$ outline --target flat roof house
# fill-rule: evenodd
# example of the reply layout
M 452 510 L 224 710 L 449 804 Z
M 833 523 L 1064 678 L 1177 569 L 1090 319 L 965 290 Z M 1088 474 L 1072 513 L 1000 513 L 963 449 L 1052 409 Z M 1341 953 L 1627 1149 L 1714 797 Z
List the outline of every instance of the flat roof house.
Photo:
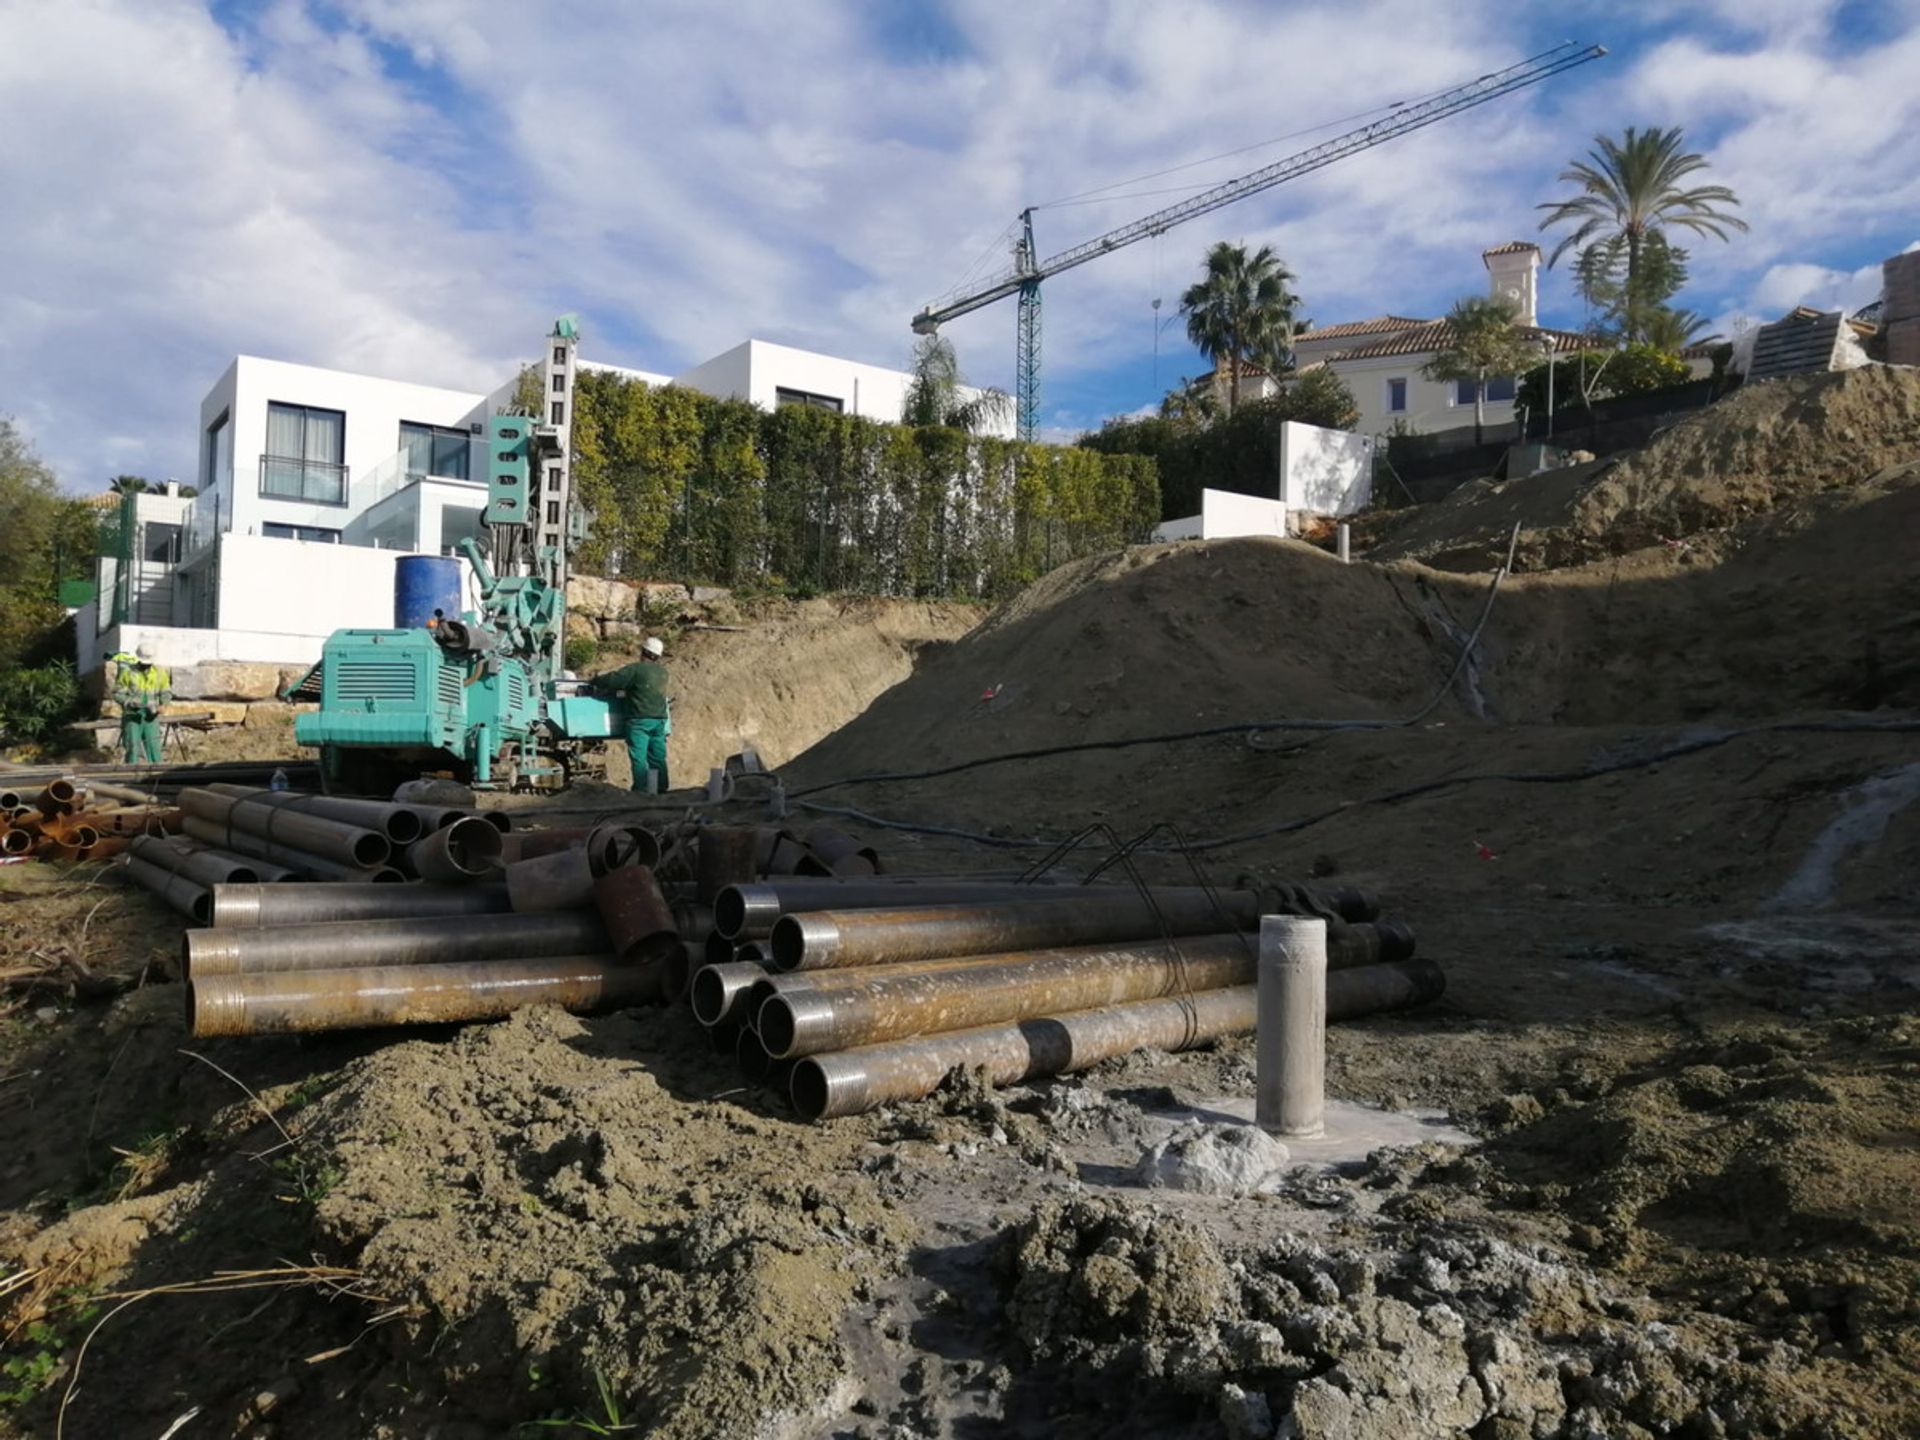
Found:
M 235 358 L 200 403 L 196 496 L 154 492 L 125 497 L 107 527 L 97 570 L 97 599 L 76 613 L 78 668 L 88 675 L 114 653 L 149 643 L 161 662 L 177 668 L 216 660 L 302 666 L 317 660 L 326 637 L 338 628 L 390 626 L 395 558 L 403 554 L 452 554 L 462 537 L 479 536 L 486 497 L 484 427 L 488 417 L 511 399 L 517 376 L 482 394 L 244 355 Z M 583 361 L 580 368 L 607 370 L 650 384 L 678 383 L 716 396 L 746 399 L 767 408 L 797 403 L 897 422 L 911 377 L 903 372 L 751 339 L 675 377 Z

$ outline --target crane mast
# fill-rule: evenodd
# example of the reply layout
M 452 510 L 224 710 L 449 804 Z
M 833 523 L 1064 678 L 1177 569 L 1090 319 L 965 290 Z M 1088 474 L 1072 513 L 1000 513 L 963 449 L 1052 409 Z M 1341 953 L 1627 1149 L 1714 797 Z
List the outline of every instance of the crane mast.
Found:
M 1037 431 L 1040 369 L 1040 287 L 1043 280 L 1232 203 L 1323 168 L 1339 160 L 1602 57 L 1606 49 L 1570 41 L 1524 61 L 1411 104 L 1397 106 L 1386 116 L 1069 248 L 1043 261 L 1036 259 L 1031 207 L 1021 213 L 1021 233 L 1011 267 L 973 290 L 918 312 L 911 323 L 915 334 L 932 334 L 944 323 L 1011 296 L 1018 296 L 1016 375 L 1019 438 L 1031 441 Z

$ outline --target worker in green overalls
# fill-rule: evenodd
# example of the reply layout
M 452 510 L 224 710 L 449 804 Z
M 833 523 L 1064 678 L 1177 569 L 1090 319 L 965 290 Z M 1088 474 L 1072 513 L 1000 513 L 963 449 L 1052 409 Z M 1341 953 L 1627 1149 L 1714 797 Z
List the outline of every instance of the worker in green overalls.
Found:
M 121 735 L 124 758 L 127 763 L 159 763 L 161 759 L 159 713 L 172 698 L 170 673 L 165 667 L 155 664 L 151 645 L 142 643 L 133 656 L 116 655 L 116 674 L 113 698 L 121 709 Z
M 627 746 L 632 767 L 632 790 L 664 793 L 669 789 L 667 739 L 671 732 L 670 700 L 666 693 L 667 672 L 662 662 L 664 643 L 655 636 L 645 639 L 640 660 L 590 681 L 593 688 L 619 702 L 626 725 Z M 648 786 L 649 772 L 658 776 L 654 785 Z

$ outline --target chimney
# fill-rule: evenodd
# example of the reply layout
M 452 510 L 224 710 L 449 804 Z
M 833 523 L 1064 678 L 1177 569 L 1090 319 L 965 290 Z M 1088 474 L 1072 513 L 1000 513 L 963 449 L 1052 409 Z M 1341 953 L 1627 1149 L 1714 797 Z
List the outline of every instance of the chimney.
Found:
M 1538 247 L 1529 242 L 1513 241 L 1484 251 L 1482 257 L 1489 274 L 1490 297 L 1513 306 L 1517 323 L 1526 326 L 1537 325 L 1537 291 L 1541 253 Z
M 165 483 L 165 487 L 164 491 L 165 495 L 171 498 L 178 498 L 180 490 L 180 485 L 178 481 L 170 478 Z

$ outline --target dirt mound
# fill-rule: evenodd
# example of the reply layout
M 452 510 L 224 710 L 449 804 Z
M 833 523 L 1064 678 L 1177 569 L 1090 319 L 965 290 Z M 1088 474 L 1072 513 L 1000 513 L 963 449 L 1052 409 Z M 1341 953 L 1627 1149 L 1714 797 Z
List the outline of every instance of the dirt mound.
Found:
M 1920 458 L 1920 370 L 1870 365 L 1861 369 L 1758 383 L 1675 425 L 1646 446 L 1622 457 L 1505 482 L 1475 481 L 1444 501 L 1390 521 L 1369 559 L 1418 558 L 1441 569 L 1479 570 L 1496 564 L 1516 523 L 1523 529 L 1515 563 L 1523 570 L 1564 566 L 1717 532 L 1819 492 L 1855 486 Z
M 1414 1223 L 1390 1250 L 1289 1238 L 1276 1243 L 1220 1244 L 1193 1222 L 1110 1200 L 1050 1201 L 1012 1235 L 1006 1259 L 1009 1323 L 1034 1362 L 1059 1368 L 1058 1383 L 1079 1405 L 1139 1419 L 1178 1398 L 1211 1412 L 1229 1437 L 1291 1435 L 1304 1440 L 1353 1440 L 1387 1434 L 1415 1436 L 1673 1433 L 1711 1411 L 1743 1415 L 1752 1432 L 1839 1435 L 1846 1432 L 1821 1422 L 1765 1346 L 1735 1360 L 1711 1325 L 1684 1330 L 1660 1322 L 1656 1308 L 1611 1292 L 1548 1246 L 1520 1247 L 1462 1226 L 1420 1220 L 1434 1198 L 1411 1184 L 1432 1156 L 1382 1153 L 1367 1184 L 1398 1192 L 1388 1204 Z
M 861 714 L 878 695 L 910 676 L 923 650 L 959 639 L 975 627 L 984 611 L 967 603 L 850 598 L 766 603 L 725 616 L 738 630 L 686 630 L 675 640 L 667 661 L 675 702 L 670 761 L 675 785 L 696 784 L 744 744 L 753 744 L 771 764 L 781 764 Z M 615 745 L 610 756 L 610 780 L 624 786 L 630 778 L 623 748 Z M 618 652 L 607 651 L 594 667 L 603 671 L 627 662 Z

